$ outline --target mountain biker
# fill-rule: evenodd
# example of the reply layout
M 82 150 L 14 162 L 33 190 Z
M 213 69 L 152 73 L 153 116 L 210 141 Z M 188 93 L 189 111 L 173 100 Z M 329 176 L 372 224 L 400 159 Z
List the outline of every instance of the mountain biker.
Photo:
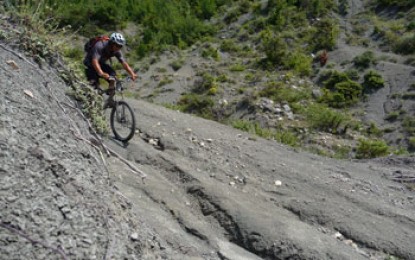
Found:
M 91 85 L 97 89 L 101 90 L 99 83 L 99 77 L 104 78 L 109 84 L 108 88 L 107 93 L 109 97 L 105 106 L 110 108 L 113 104 L 113 97 L 115 93 L 115 85 L 113 81 L 109 79 L 116 76 L 116 72 L 106 61 L 115 56 L 134 81 L 137 77 L 137 76 L 126 61 L 122 54 L 121 49 L 126 43 L 126 41 L 122 34 L 115 32 L 110 35 L 110 36 L 108 41 L 103 41 L 101 40 L 96 42 L 86 55 L 83 62 L 86 67 L 85 72 L 87 78 Z

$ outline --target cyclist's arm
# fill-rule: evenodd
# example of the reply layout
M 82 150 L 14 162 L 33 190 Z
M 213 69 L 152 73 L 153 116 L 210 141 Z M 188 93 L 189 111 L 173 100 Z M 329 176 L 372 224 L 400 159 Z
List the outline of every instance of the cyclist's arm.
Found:
M 128 72 L 131 77 L 133 81 L 137 78 L 137 76 L 131 68 L 127 62 L 123 61 L 122 64 L 123 68 Z
M 107 80 L 109 79 L 109 74 L 103 72 L 103 71 L 99 63 L 98 59 L 94 59 L 93 57 L 92 61 L 92 65 L 95 70 L 100 77 L 102 77 Z

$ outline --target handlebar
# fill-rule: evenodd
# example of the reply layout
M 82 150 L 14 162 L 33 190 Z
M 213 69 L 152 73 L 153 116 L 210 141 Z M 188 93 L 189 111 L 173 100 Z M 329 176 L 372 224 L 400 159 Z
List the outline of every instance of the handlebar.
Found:
M 110 76 L 108 80 L 111 81 L 122 82 L 127 81 L 125 82 L 130 82 L 132 80 L 131 76 L 128 76 L 123 79 L 124 80 L 118 79 L 118 78 L 114 76 Z
M 118 78 L 114 76 L 110 76 L 108 80 L 111 81 L 115 81 L 115 89 L 118 91 L 123 91 L 124 89 L 124 87 L 122 83 L 125 82 L 131 82 L 132 80 L 131 76 L 128 76 L 123 79 L 118 79 Z

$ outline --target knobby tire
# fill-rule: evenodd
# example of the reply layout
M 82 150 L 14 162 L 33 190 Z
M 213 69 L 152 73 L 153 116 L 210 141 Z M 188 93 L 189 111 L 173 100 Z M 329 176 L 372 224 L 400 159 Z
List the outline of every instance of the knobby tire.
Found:
M 134 135 L 135 131 L 135 117 L 133 111 L 129 105 L 124 101 L 118 101 L 116 105 L 112 109 L 110 117 L 110 122 L 111 128 L 114 134 L 115 138 L 125 143 L 129 141 Z M 117 128 L 120 126 L 128 128 L 127 133 L 123 133 Z M 129 120 L 125 123 L 126 115 Z M 122 126 L 125 124 L 127 126 Z

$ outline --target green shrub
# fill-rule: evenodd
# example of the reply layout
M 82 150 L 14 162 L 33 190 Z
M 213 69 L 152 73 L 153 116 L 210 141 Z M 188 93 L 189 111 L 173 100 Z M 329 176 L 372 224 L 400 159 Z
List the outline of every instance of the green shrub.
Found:
M 406 132 L 410 133 L 411 134 L 415 134 L 415 117 L 405 117 L 402 123 L 402 125 Z
M 341 82 L 346 82 L 350 80 L 347 74 L 334 70 L 328 70 L 330 71 L 325 71 L 322 76 L 323 82 L 324 87 L 330 90 L 335 90 L 335 85 Z
M 236 120 L 232 122 L 232 126 L 237 129 L 253 134 L 257 135 L 263 138 L 276 140 L 278 142 L 295 147 L 298 146 L 299 141 L 296 135 L 290 131 L 284 130 L 277 130 L 266 128 L 261 127 L 258 122 L 252 122 L 245 120 Z
M 174 71 L 178 71 L 183 65 L 184 64 L 184 60 L 183 59 L 179 59 L 177 60 L 176 60 L 171 63 L 170 64 L 170 65 Z
M 181 98 L 177 103 L 181 111 L 188 113 L 195 114 L 202 117 L 210 119 L 212 118 L 212 110 L 211 110 L 214 104 L 213 100 L 212 99 L 208 97 L 195 94 L 187 94 L 181 97 Z
M 348 78 L 352 79 L 350 80 L 358 81 L 359 79 L 359 72 L 355 69 L 350 69 L 346 71 L 345 72 Z
M 345 159 L 349 158 L 349 155 L 351 151 L 351 147 L 348 146 L 334 145 L 332 148 L 334 152 L 334 155 L 331 157 L 338 159 Z
M 291 52 L 287 55 L 287 56 L 284 62 L 284 67 L 287 69 L 293 70 L 302 76 L 309 76 L 311 75 L 312 67 L 312 57 L 308 55 L 304 54 L 299 50 Z
M 173 82 L 173 80 L 167 77 L 162 77 L 164 78 L 160 80 L 158 84 L 158 87 L 161 87 L 165 85 L 169 84 Z
M 66 47 L 68 48 L 64 48 L 63 53 L 64 56 L 71 59 L 76 60 L 82 60 L 84 55 L 85 55 L 82 49 L 78 48 Z
M 229 79 L 227 75 L 226 74 L 223 74 L 219 75 L 216 79 L 217 82 L 227 82 Z
M 315 26 L 316 30 L 311 40 L 312 40 L 313 51 L 315 51 L 323 49 L 331 50 L 335 47 L 337 38 L 338 38 L 340 30 L 337 24 L 333 19 L 329 18 L 324 18 L 319 21 Z
M 232 122 L 232 126 L 235 128 L 243 131 L 252 133 L 252 131 L 254 128 L 252 127 L 252 123 L 248 121 L 244 120 L 236 120 Z
M 216 95 L 218 91 L 218 88 L 216 87 L 211 87 L 207 92 L 208 95 Z
M 201 94 L 205 93 L 210 89 L 214 87 L 217 87 L 216 79 L 210 74 L 206 72 L 202 74 L 201 79 L 200 81 L 196 81 L 194 87 L 193 85 L 192 92 L 194 93 Z
M 389 113 L 385 118 L 385 120 L 392 122 L 396 121 L 398 118 L 400 114 L 398 111 L 396 111 Z
M 349 79 L 347 74 L 336 71 L 330 71 L 325 77 L 329 78 L 323 82 L 325 89 L 323 89 L 323 94 L 320 101 L 325 103 L 332 107 L 339 108 L 347 107 L 356 103 L 362 95 L 363 87 L 358 83 Z
M 407 24 L 407 29 L 408 31 L 415 30 L 415 20 L 410 22 Z
M 251 5 L 250 0 L 244 0 L 240 2 L 239 5 L 239 9 L 241 13 L 248 13 L 251 7 Z
M 324 106 L 320 104 L 314 104 L 306 109 L 306 116 L 309 123 L 311 127 L 315 129 L 332 133 L 337 133 L 341 125 L 346 126 L 350 120 L 346 114 L 339 112 Z
M 289 131 L 285 130 L 280 130 L 275 132 L 274 136 L 273 136 L 276 141 L 290 146 L 295 147 L 299 145 L 299 140 L 297 136 L 293 133 Z
M 298 102 L 302 100 L 306 100 L 311 98 L 311 94 L 310 91 L 303 90 L 299 89 L 294 89 L 284 85 L 282 82 L 273 82 L 269 84 L 266 87 L 257 93 L 261 97 L 266 97 L 271 99 L 276 102 L 282 102 L 284 101 L 289 103 L 293 103 Z
M 254 81 L 256 77 L 253 73 L 247 73 L 244 78 L 246 81 Z
M 202 52 L 201 56 L 205 58 L 212 58 L 217 61 L 220 59 L 219 53 L 217 49 L 211 46 L 208 46 L 202 50 Z
M 415 33 L 412 34 L 403 36 L 401 39 L 399 39 L 394 48 L 394 51 L 398 53 L 405 54 L 411 54 L 415 53 Z
M 367 129 L 367 133 L 369 136 L 373 136 L 380 137 L 382 136 L 383 132 L 382 130 L 378 128 L 374 122 L 371 122 L 368 128 Z
M 388 155 L 390 149 L 386 143 L 382 140 L 370 140 L 360 139 L 357 147 L 356 154 L 356 158 L 359 159 L 367 159 L 379 157 Z
M 158 67 L 154 69 L 156 70 L 155 71 L 159 72 L 160 73 L 166 73 L 167 71 L 167 69 L 163 67 Z
M 264 30 L 266 31 L 261 32 L 262 46 L 262 50 L 265 52 L 267 60 L 270 64 L 275 65 L 282 65 L 288 52 L 288 47 L 284 40 L 278 35 L 276 35 L 269 30 Z
M 232 23 L 237 21 L 238 18 L 241 14 L 241 10 L 239 9 L 234 9 L 230 11 L 229 11 L 224 18 L 225 23 L 228 24 Z
M 284 1 L 272 0 L 267 2 L 267 10 L 268 14 L 269 14 L 267 23 L 272 25 L 276 27 L 278 29 L 280 29 L 285 25 L 286 21 L 286 11 L 288 7 L 288 4 Z
M 108 134 L 109 129 L 105 114 L 102 109 L 103 105 L 103 100 L 102 96 L 96 94 L 92 88 L 82 86 L 77 84 L 73 84 L 69 90 L 68 95 L 72 97 L 78 101 L 81 105 L 81 109 L 84 114 L 90 119 L 94 129 L 99 133 L 104 135 Z
M 336 6 L 335 1 L 331 0 L 313 0 L 309 1 L 300 1 L 300 4 L 296 4 L 299 5 L 301 10 L 305 10 L 307 12 L 307 16 L 310 17 L 321 17 L 329 13 L 330 11 L 335 10 Z M 294 3 L 297 1 L 291 1 L 294 2 Z
M 204 0 L 200 1 L 193 1 L 194 8 L 197 16 L 203 19 L 209 19 L 217 13 L 218 3 L 218 1 L 212 0 Z
M 234 64 L 228 69 L 231 71 L 236 72 L 240 72 L 245 70 L 245 66 L 241 64 Z
M 375 64 L 377 63 L 374 52 L 370 51 L 367 51 L 362 54 L 358 56 L 356 56 L 353 60 L 354 66 L 361 69 L 365 69 L 369 67 L 371 64 Z
M 377 90 L 383 87 L 384 87 L 384 81 L 381 75 L 379 74 L 375 71 L 373 70 L 371 70 L 365 74 L 364 77 L 364 81 L 363 86 L 365 90 L 366 91 Z
M 273 134 L 271 130 L 269 129 L 263 128 L 256 122 L 252 122 L 245 120 L 236 120 L 232 122 L 232 126 L 237 129 L 253 134 L 254 134 L 267 139 L 271 138 Z
M 220 48 L 220 50 L 226 52 L 236 52 L 240 51 L 240 49 L 238 45 L 236 44 L 235 40 L 231 39 L 226 39 L 221 43 Z

